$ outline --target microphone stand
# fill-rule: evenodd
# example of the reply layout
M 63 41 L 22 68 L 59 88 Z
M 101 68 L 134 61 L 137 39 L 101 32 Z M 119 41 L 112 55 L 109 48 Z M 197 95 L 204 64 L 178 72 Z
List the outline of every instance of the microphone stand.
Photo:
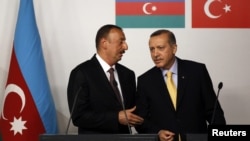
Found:
M 217 107 L 219 94 L 220 91 L 223 86 L 223 84 L 221 81 L 218 86 L 218 88 L 216 100 L 214 106 L 213 117 L 212 115 L 211 125 L 214 124 L 215 115 Z
M 81 89 L 83 88 L 81 86 L 77 91 L 74 99 L 72 109 L 70 115 L 70 116 L 67 126 L 65 133 L 67 136 L 68 133 L 70 122 L 72 118 L 73 113 L 75 108 L 76 102 Z
M 125 108 L 124 101 L 125 100 L 121 99 L 122 101 L 122 106 L 125 116 L 127 122 L 128 130 L 129 128 L 129 133 L 132 134 L 132 131 L 130 127 L 127 115 Z

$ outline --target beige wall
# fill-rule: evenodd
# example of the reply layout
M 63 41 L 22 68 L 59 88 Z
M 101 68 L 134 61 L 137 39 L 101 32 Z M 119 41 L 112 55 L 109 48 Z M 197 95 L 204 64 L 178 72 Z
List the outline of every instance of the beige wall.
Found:
M 69 74 L 72 68 L 81 62 L 90 58 L 95 52 L 94 38 L 98 28 L 104 24 L 110 23 L 115 24 L 115 0 L 102 0 L 98 1 L 88 0 L 34 0 L 38 26 L 39 27 L 49 80 L 55 102 L 59 120 L 60 132 L 64 133 L 68 122 L 69 114 L 66 96 L 66 92 Z M 250 107 L 250 77 L 248 74 L 250 71 L 249 59 L 250 61 L 250 29 L 191 29 L 191 1 L 186 1 L 186 28 L 176 28 L 170 29 L 176 34 L 178 46 L 177 56 L 184 59 L 190 59 L 202 62 L 206 64 L 209 71 L 215 87 L 215 91 L 217 91 L 217 85 L 221 80 L 224 84 L 223 88 L 221 91 L 219 99 L 225 112 L 226 118 L 229 124 L 250 124 L 250 112 L 248 108 Z M 3 94 L 8 72 L 9 63 L 19 0 L 0 0 L 0 101 L 2 101 Z M 121 62 L 135 71 L 137 76 L 153 66 L 153 64 L 150 58 L 147 44 L 149 35 L 157 29 L 152 28 L 150 29 L 124 29 L 127 37 L 127 41 L 129 45 L 129 49 L 126 53 Z M 75 133 L 76 129 L 71 123 L 70 132 Z

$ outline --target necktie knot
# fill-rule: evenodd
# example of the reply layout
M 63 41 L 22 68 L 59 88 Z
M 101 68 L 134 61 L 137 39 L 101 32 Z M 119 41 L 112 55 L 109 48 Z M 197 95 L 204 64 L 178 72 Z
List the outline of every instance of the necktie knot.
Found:
M 170 78 L 172 78 L 172 72 L 170 71 L 167 72 L 167 77 Z
M 109 73 L 113 73 L 114 72 L 114 68 L 110 68 L 108 71 Z
M 114 70 L 115 69 L 111 68 L 107 71 L 110 73 L 110 81 L 113 86 L 117 87 L 117 83 L 114 76 Z

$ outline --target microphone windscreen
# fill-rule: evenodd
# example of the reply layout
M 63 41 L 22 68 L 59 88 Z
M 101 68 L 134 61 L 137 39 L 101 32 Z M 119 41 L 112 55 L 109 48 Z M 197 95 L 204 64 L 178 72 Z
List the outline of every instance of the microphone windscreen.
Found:
M 218 86 L 218 89 L 221 89 L 223 87 L 223 83 L 221 81 Z

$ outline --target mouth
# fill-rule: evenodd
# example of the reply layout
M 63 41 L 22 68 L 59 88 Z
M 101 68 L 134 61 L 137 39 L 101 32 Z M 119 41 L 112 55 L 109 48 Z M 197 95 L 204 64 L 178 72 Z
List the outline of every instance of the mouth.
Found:
M 122 58 L 124 53 L 126 52 L 122 51 L 119 53 L 120 60 Z
M 123 51 L 120 51 L 120 54 L 124 54 L 125 53 L 124 49 Z
M 126 51 L 121 51 L 120 54 L 122 57 L 123 55 L 125 52 Z
M 154 60 L 155 64 L 159 64 L 161 61 L 162 60 L 156 59 Z

